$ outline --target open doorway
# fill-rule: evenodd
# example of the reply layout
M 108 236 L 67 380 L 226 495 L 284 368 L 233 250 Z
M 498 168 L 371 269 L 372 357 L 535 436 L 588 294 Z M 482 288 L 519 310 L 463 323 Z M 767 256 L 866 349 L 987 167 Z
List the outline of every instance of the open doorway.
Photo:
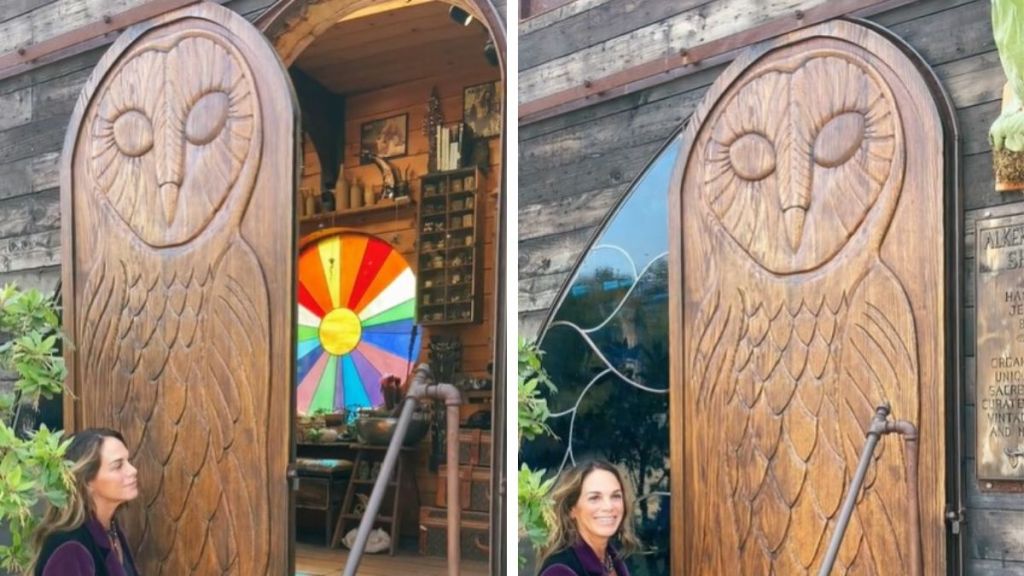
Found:
M 370 538 L 382 551 L 364 556 L 362 566 L 392 572 L 445 573 L 447 474 L 459 475 L 462 513 L 462 574 L 488 573 L 490 513 L 495 297 L 503 87 L 496 54 L 487 29 L 461 9 L 442 2 L 406 2 L 397 7 L 381 5 L 348 13 L 324 30 L 289 63 L 303 118 L 302 173 L 296 202 L 299 230 L 296 419 L 299 489 L 296 495 L 296 573 L 315 573 L 339 568 L 347 558 L 346 537 L 357 527 L 384 452 L 359 428 L 368 426 L 365 407 L 386 411 L 394 397 L 381 389 L 380 380 L 388 373 L 405 380 L 417 362 L 430 362 L 438 380 L 454 383 L 463 391 L 459 470 L 444 467 L 444 422 L 428 409 L 423 416 L 423 438 L 405 450 L 374 526 L 381 531 Z

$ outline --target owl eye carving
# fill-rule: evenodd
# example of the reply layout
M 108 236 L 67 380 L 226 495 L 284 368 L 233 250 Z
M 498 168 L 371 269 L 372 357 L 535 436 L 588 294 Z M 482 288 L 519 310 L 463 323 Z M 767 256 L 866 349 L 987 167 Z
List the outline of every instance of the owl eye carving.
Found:
M 114 213 L 144 242 L 159 247 L 174 246 L 196 237 L 210 223 L 232 193 L 244 195 L 252 192 L 238 181 L 258 147 L 259 115 L 250 69 L 231 46 L 219 39 L 198 33 L 177 36 L 173 43 L 131 54 L 105 78 L 97 93 L 94 116 L 89 120 L 94 137 L 88 141 L 86 154 L 92 159 L 91 172 L 100 197 L 104 198 Z M 199 60 L 207 63 L 201 68 L 189 63 Z M 238 201 L 238 210 L 244 210 L 246 204 Z
M 894 112 L 891 97 L 872 68 L 861 61 L 826 52 L 818 54 L 801 54 L 784 63 L 753 70 L 737 81 L 735 91 L 720 101 L 708 119 L 703 154 L 704 185 L 701 195 L 722 229 L 756 262 L 775 274 L 806 272 L 836 255 L 856 233 L 897 169 L 899 120 Z M 823 85 L 833 87 L 826 94 L 818 88 Z
M 206 94 L 194 105 L 189 113 L 185 129 L 185 135 L 189 142 L 195 145 L 203 145 L 212 141 L 220 134 L 227 122 L 230 101 L 226 93 L 217 91 Z
M 832 168 L 842 165 L 852 158 L 855 152 L 859 150 L 864 139 L 865 127 L 865 120 L 862 114 L 855 112 L 848 112 L 837 116 L 829 121 L 816 137 L 813 152 L 815 161 L 821 166 Z
M 776 165 L 775 148 L 769 140 L 760 134 L 754 133 L 748 133 L 737 139 L 729 148 L 729 155 L 730 161 L 737 175 L 748 181 L 758 181 L 763 179 L 774 172 Z
M 148 117 L 137 110 L 129 110 L 118 117 L 113 124 L 113 135 L 114 141 L 120 151 L 127 156 L 132 157 L 142 156 L 152 148 L 154 140 L 153 127 Z

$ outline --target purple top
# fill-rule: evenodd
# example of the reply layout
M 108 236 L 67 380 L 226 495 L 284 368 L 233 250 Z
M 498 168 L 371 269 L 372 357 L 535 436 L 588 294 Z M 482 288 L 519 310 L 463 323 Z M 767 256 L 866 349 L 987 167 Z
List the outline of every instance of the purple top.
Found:
M 107 533 L 100 522 L 94 518 L 90 518 L 83 526 L 61 537 L 64 541 L 57 545 L 46 560 L 41 572 L 42 576 L 96 576 L 101 573 L 110 576 L 131 576 L 137 574 L 128 546 L 123 534 L 118 532 L 119 543 L 123 553 L 125 566 L 120 562 L 110 543 Z M 97 563 L 102 562 L 102 567 Z
M 541 572 L 539 576 L 605 576 L 604 566 L 593 550 L 583 540 L 579 540 L 570 548 L 584 570 L 584 574 L 579 574 L 571 567 L 562 563 L 555 563 L 550 565 Z M 616 549 L 608 544 L 608 554 L 612 559 L 615 572 L 618 576 L 629 576 L 629 571 Z

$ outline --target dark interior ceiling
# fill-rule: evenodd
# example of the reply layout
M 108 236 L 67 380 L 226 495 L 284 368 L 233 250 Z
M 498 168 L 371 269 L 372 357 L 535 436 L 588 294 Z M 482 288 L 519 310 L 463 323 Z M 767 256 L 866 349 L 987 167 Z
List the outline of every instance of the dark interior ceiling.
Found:
M 485 28 L 475 20 L 468 26 L 457 25 L 448 15 L 449 5 L 441 2 L 420 2 L 406 0 L 390 3 L 398 8 L 381 11 L 381 7 L 355 13 L 332 27 L 312 43 L 297 59 L 296 66 L 336 94 L 353 95 L 377 90 L 398 84 L 429 78 L 491 71 L 497 76 L 499 71 L 488 64 L 483 54 L 483 48 L 488 36 Z

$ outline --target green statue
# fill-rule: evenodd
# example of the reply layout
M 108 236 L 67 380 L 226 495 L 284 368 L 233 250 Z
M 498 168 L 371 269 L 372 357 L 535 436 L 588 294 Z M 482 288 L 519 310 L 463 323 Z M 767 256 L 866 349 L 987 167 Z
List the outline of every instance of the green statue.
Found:
M 1007 79 L 1007 85 L 1004 90 L 1003 103 L 1000 115 L 991 126 L 989 134 L 992 146 L 997 190 L 1015 190 L 1024 189 L 1024 104 L 1024 19 L 1024 0 L 992 0 L 992 25 L 994 38 Z

